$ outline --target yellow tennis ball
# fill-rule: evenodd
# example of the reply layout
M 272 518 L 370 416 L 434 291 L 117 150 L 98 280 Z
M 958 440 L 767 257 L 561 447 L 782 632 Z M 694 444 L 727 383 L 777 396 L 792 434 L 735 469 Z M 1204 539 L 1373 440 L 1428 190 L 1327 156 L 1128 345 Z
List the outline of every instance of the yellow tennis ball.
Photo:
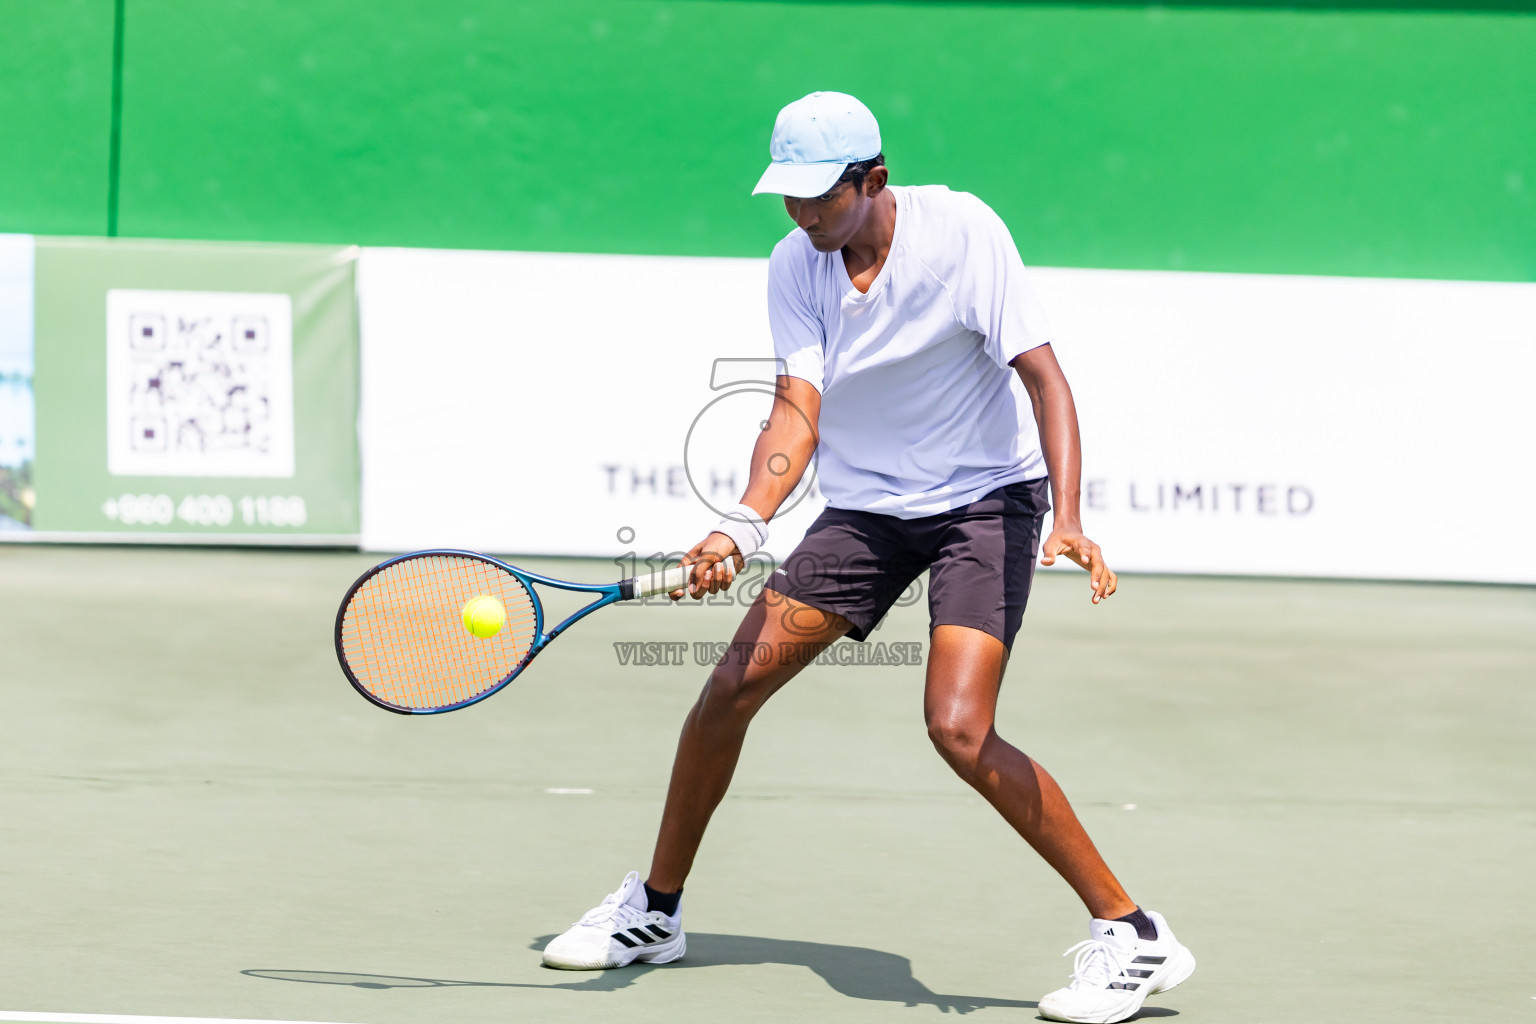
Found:
M 506 612 L 502 603 L 494 596 L 480 595 L 467 602 L 462 611 L 462 620 L 465 629 L 478 638 L 487 639 L 497 634 L 505 624 Z

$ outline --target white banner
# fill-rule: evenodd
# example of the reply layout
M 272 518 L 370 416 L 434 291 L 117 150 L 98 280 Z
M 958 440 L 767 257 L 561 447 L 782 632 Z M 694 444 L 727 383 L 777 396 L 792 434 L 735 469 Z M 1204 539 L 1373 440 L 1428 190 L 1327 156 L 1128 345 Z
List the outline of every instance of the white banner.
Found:
M 1052 269 L 1035 269 L 1036 281 L 1059 332 L 1056 351 L 1076 392 L 1085 450 L 1084 523 L 1118 569 L 1146 571 L 1536 582 L 1536 540 L 1528 526 L 1536 494 L 1536 285 Z M 454 546 L 502 552 L 644 557 L 688 548 L 740 494 L 753 439 L 770 403 L 771 349 L 764 308 L 766 260 L 369 249 L 361 257 L 363 544 L 374 551 Z M 770 552 L 783 557 L 821 505 L 813 488 L 775 527 Z

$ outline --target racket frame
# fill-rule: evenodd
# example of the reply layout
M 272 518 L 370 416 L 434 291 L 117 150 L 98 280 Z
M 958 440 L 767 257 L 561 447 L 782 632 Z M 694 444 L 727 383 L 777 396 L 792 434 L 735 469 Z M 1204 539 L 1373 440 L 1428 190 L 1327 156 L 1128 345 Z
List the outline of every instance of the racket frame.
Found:
M 560 580 L 524 570 L 483 553 L 459 549 L 432 549 L 402 554 L 378 564 L 359 577 L 348 590 L 338 610 L 334 632 L 334 642 L 339 662 L 349 682 L 369 702 L 385 710 L 402 715 L 438 714 L 463 708 L 492 696 L 518 676 L 536 655 L 572 624 L 599 609 L 618 602 L 635 599 L 659 591 L 638 585 L 645 577 L 606 584 L 586 584 Z M 396 564 L 429 556 L 464 557 L 492 565 L 518 579 L 529 593 L 535 612 L 534 637 L 529 649 L 516 665 L 494 686 L 465 700 L 434 708 L 403 708 L 384 702 L 362 685 L 353 672 L 345 653 L 343 642 L 343 627 L 347 611 L 356 592 L 376 574 Z M 533 587 L 535 583 L 572 592 L 598 594 L 597 599 L 578 609 L 545 634 L 542 602 Z M 651 578 L 660 579 L 662 574 L 652 574 Z

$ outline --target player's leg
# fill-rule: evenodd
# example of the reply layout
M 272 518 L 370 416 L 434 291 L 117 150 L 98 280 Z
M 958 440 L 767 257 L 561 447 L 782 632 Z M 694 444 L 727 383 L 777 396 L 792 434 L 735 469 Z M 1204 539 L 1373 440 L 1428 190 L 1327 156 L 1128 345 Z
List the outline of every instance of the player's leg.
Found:
M 1057 784 L 1046 771 L 998 735 L 993 725 L 996 703 L 1013 638 L 1020 627 L 1032 583 L 1045 511 L 1048 507 L 1048 481 L 1042 480 L 1005 486 L 943 517 L 934 517 L 934 560 L 930 569 L 929 602 L 933 625 L 925 693 L 925 717 L 930 735 L 939 752 L 964 780 L 977 789 L 1072 887 L 1095 917 L 1116 918 L 1136 909 L 1098 853 Z
M 849 620 L 766 589 L 756 599 L 743 620 L 725 657 L 716 665 L 684 724 L 678 745 L 647 885 L 659 893 L 681 891 L 711 816 L 728 789 L 751 720 L 769 697 L 851 627 Z
M 1070 985 L 1041 997 L 1039 1012 L 1050 1019 L 1107 1024 L 1135 1015 L 1148 995 L 1175 987 L 1191 974 L 1196 962 L 1158 914 L 1137 908 L 1108 868 L 1054 780 L 1042 767 L 998 735 L 995 726 L 996 702 L 1013 637 L 1019 629 L 1032 580 L 1046 500 L 1046 483 L 1040 481 L 1003 488 L 960 510 L 936 528 L 936 555 L 930 572 L 930 608 L 934 625 L 925 694 L 925 715 L 933 741 L 943 756 L 1073 888 L 1091 912 L 1089 939 L 1068 951 L 1078 953 Z
M 1157 912 L 1144 912 L 1131 901 L 1096 849 L 1056 782 L 1041 766 L 1001 737 L 995 729 L 995 706 L 1009 652 L 1000 639 L 980 630 L 956 625 L 939 625 L 934 628 L 925 693 L 925 715 L 932 741 L 957 774 L 979 792 L 1070 885 L 1088 907 L 1091 917 L 1088 941 L 1073 948 L 1078 955 L 1070 985 L 1041 997 L 1038 1010 L 1049 1019 L 1082 1022 L 1117 1022 L 1136 1014 L 1148 995 L 1176 987 L 1192 973 L 1196 962 Z
M 840 635 L 862 640 L 921 571 L 926 559 L 906 546 L 898 523 L 889 517 L 826 508 L 785 564 L 770 576 L 739 627 L 724 659 L 716 666 L 683 726 L 647 885 L 632 871 L 616 891 L 545 948 L 544 963 L 569 969 L 602 969 L 637 962 L 665 963 L 682 956 L 686 947 L 681 925 L 680 893 L 712 814 L 729 786 L 749 723 L 766 700 Z
M 1058 785 L 1045 769 L 999 735 L 995 727 L 995 708 L 1008 653 L 1000 639 L 978 629 L 955 625 L 938 625 L 933 629 L 924 699 L 924 713 L 931 739 L 941 755 L 964 781 L 976 789 L 1075 891 L 1095 918 L 1116 919 L 1137 910 L 1095 847 Z
M 729 785 L 749 722 L 766 700 L 831 643 L 845 634 L 861 641 L 927 564 L 925 558 L 910 545 L 900 522 L 887 516 L 829 508 L 823 511 L 791 556 L 770 577 L 740 626 L 727 657 L 716 668 L 684 724 L 647 885 L 659 893 L 676 893 L 684 883 L 710 817 Z M 737 653 L 751 650 L 770 653 L 765 665 Z
M 766 700 L 851 626 L 847 620 L 765 589 L 749 608 L 724 658 L 716 665 L 687 718 L 680 737 L 649 879 L 643 884 L 637 872 L 629 872 L 617 890 L 546 946 L 542 960 L 547 966 L 577 970 L 609 969 L 637 962 L 668 963 L 683 956 L 687 946 L 681 920 L 680 893 L 711 816 L 729 786 L 750 721 Z

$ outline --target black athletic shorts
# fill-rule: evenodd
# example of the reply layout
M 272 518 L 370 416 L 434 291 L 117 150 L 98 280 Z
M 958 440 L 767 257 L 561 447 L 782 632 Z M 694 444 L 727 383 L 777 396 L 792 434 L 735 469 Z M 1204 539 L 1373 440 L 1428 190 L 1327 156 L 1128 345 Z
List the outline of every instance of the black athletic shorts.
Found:
M 1033 578 L 1044 514 L 1050 509 L 1047 478 L 1004 486 L 967 505 L 932 516 L 908 520 L 877 513 L 828 508 L 817 518 L 793 553 L 767 580 L 766 588 L 813 607 L 841 615 L 853 624 L 848 636 L 862 642 L 923 571 L 929 570 L 930 626 L 959 625 L 979 629 L 996 637 L 1010 648 L 1021 623 Z

